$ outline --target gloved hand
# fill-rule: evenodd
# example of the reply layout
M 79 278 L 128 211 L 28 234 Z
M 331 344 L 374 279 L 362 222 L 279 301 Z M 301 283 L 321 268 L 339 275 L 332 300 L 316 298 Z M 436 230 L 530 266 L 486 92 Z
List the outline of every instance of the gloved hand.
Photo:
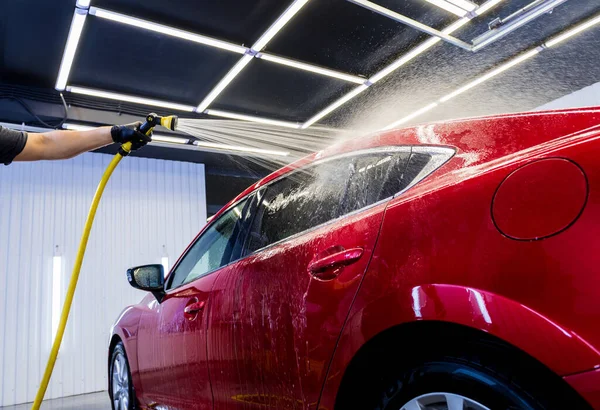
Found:
M 122 144 L 126 142 L 131 142 L 132 144 L 131 150 L 136 150 L 144 146 L 149 142 L 151 142 L 151 132 L 149 137 L 138 130 L 142 123 L 138 121 L 134 123 L 120 126 L 116 125 L 111 128 L 111 134 L 112 138 L 115 143 Z

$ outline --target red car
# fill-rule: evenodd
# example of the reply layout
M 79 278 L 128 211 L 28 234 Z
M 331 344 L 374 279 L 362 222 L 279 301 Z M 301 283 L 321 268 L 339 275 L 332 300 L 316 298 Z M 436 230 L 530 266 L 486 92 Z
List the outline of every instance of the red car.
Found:
M 131 285 L 151 292 L 139 304 L 126 308 L 113 328 L 109 351 L 109 390 L 114 408 L 241 409 L 473 410 L 494 409 L 600 409 L 600 108 L 529 113 L 452 121 L 381 133 L 343 143 L 307 157 L 268 176 L 239 195 L 205 227 L 164 280 L 160 264 L 129 269 L 128 276 Z

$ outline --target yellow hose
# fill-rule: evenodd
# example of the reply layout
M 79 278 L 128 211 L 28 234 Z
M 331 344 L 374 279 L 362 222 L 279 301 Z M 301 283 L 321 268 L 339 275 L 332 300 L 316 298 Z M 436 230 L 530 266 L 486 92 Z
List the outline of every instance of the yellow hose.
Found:
M 65 299 L 64 305 L 62 310 L 59 324 L 42 380 L 33 403 L 32 410 L 39 410 L 50 380 L 63 338 L 69 315 L 87 245 L 90 233 L 95 217 L 98 206 L 106 185 L 113 172 L 124 156 L 117 152 L 105 171 L 95 193 L 88 215 L 79 247 Z M 131 149 L 131 142 L 121 145 L 122 150 L 129 153 Z

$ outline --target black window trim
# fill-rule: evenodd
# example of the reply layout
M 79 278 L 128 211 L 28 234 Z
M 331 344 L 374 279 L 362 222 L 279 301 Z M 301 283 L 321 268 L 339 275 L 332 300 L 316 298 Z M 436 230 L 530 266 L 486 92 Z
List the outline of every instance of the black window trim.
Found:
M 258 192 L 267 190 L 269 186 L 296 173 L 327 162 L 353 156 L 358 156 L 381 153 L 395 152 L 419 153 L 431 155 L 432 159 L 417 175 L 410 184 L 398 193 L 374 203 L 290 236 L 244 255 L 247 242 L 248 232 L 243 239 L 243 249 L 240 257 L 226 264 L 206 273 L 191 281 L 170 289 L 166 289 L 168 283 L 171 283 L 172 279 L 165 281 L 165 292 L 170 293 L 183 286 L 187 285 L 251 256 L 289 240 L 291 240 L 336 222 L 343 218 L 350 217 L 380 205 L 403 194 L 438 169 L 452 158 L 457 153 L 454 148 L 447 146 L 409 145 L 387 145 L 344 153 L 319 159 L 303 166 L 289 171 L 257 188 L 228 206 L 218 218 L 211 220 L 202 231 L 206 231 L 226 213 L 246 199 L 250 200 L 250 207 L 255 199 L 250 196 L 256 196 Z M 178 263 L 171 269 L 173 273 L 187 254 L 187 252 L 180 257 Z M 190 250 L 202 236 L 201 234 L 189 247 Z M 255 215 L 252 215 L 250 220 L 254 220 Z M 261 203 L 264 195 L 260 199 Z
M 183 283 L 178 286 L 167 289 L 167 286 L 173 282 L 172 276 L 181 262 L 193 247 L 202 237 L 207 230 L 224 216 L 228 212 L 245 200 L 248 200 L 248 207 L 250 208 L 255 198 L 251 198 L 260 190 L 260 188 L 251 192 L 232 204 L 224 210 L 218 218 L 212 220 L 206 225 L 202 231 L 202 234 L 198 235 L 196 239 L 189 245 L 185 253 L 181 255 L 178 261 L 171 270 L 168 279 L 164 284 L 164 290 L 166 294 L 171 293 L 175 290 L 194 282 L 199 279 L 203 278 L 220 270 L 245 258 L 243 254 L 238 258 L 229 262 L 226 264 L 207 272 L 188 282 Z M 245 244 L 247 234 L 241 239 Z M 245 214 L 240 219 L 245 219 Z M 240 239 L 236 237 L 236 241 Z

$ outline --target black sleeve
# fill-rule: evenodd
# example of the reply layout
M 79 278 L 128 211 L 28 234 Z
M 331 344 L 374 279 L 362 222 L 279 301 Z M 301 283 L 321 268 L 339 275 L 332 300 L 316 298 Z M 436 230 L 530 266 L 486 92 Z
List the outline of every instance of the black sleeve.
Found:
M 25 146 L 27 141 L 27 133 L 24 132 L 11 130 L 0 126 L 0 163 L 4 163 L 4 165 L 9 165 L 17 155 L 21 153 Z

